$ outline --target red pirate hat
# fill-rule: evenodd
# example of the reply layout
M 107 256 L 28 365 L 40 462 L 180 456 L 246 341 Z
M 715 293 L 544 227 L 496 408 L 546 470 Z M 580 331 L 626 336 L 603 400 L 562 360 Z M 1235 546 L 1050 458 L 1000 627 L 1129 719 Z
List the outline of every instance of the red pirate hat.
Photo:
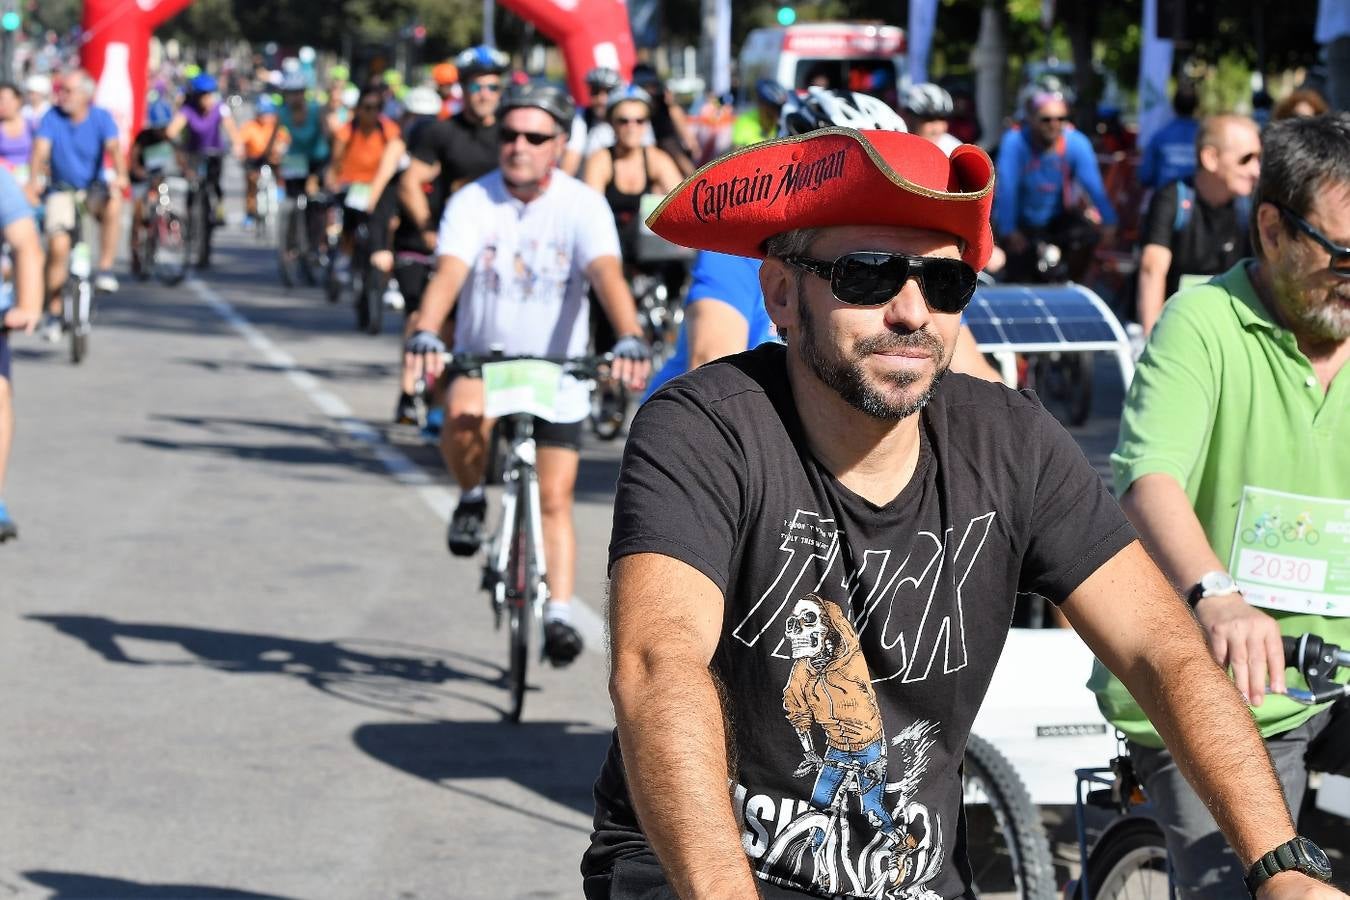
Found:
M 707 164 L 681 183 L 653 212 L 646 223 L 657 234 L 679 245 L 755 258 L 763 257 L 762 244 L 770 236 L 795 229 L 849 225 L 886 225 L 914 227 L 950 233 L 964 242 L 963 259 L 978 271 L 987 264 L 994 243 L 989 220 L 993 199 L 994 167 L 982 149 L 968 144 L 956 148 L 949 159 L 933 142 L 909 133 L 832 127 L 752 145 Z

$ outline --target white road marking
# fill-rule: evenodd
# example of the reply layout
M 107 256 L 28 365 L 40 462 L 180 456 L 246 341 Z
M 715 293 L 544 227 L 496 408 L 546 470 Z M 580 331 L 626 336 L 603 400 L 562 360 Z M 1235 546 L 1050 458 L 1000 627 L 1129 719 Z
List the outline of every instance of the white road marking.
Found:
M 281 372 L 321 412 L 328 417 L 351 438 L 363 444 L 398 483 L 415 489 L 425 505 L 441 523 L 447 523 L 454 498 L 449 490 L 439 484 L 405 454 L 387 442 L 381 433 L 357 417 L 345 401 L 324 387 L 314 375 L 304 369 L 207 283 L 192 276 L 186 283 L 190 290 L 237 333 L 266 361 Z M 581 598 L 574 598 L 573 623 L 592 647 L 599 648 L 604 640 L 604 624 L 600 615 Z

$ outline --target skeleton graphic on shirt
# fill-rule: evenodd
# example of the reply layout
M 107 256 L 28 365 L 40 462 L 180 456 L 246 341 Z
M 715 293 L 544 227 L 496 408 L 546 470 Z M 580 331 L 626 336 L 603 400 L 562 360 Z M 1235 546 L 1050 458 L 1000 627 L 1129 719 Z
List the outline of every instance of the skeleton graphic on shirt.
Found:
M 812 810 L 799 817 L 780 833 L 766 861 L 766 875 L 770 866 L 792 864 L 794 874 L 802 872 L 809 839 L 809 876 L 816 887 L 832 892 L 850 889 L 878 898 L 936 898 L 924 885 L 937 875 L 943 855 L 941 826 L 914 797 L 927 765 L 935 724 L 918 721 L 893 739 L 889 761 L 882 721 L 869 670 L 853 626 L 839 605 L 813 593 L 798 599 L 785 626 L 794 663 L 783 693 L 783 709 L 800 742 L 805 756 L 794 774 L 798 777 L 816 776 L 811 798 Z M 854 858 L 847 819 L 855 801 L 876 833 Z M 903 763 L 899 782 L 887 783 L 888 765 Z M 824 752 L 817 750 L 812 726 L 818 727 L 825 736 Z M 797 841 L 795 860 L 786 860 L 791 842 Z M 900 792 L 899 802 L 888 805 L 886 795 Z

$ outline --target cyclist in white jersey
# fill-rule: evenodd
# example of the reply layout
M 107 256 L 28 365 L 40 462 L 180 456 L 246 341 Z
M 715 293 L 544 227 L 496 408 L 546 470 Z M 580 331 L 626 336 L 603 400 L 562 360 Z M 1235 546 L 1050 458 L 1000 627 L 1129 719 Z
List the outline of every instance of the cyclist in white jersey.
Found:
M 632 296 L 622 276 L 618 237 L 603 196 L 556 168 L 575 112 L 571 98 L 551 84 L 529 84 L 513 87 L 501 101 L 500 167 L 455 193 L 442 216 L 437 246 L 438 268 L 424 295 L 419 329 L 405 348 L 437 376 L 443 365 L 439 329 L 457 302 L 455 352 L 480 354 L 499 347 L 505 355 L 580 356 L 587 352 L 589 328 L 586 286 L 593 286 L 616 333 L 614 376 L 640 390 L 650 368 Z M 578 466 L 581 424 L 591 407 L 586 385 L 569 379 L 560 391 L 555 421 L 536 421 L 543 528 L 550 598 L 545 614 L 545 653 L 555 665 L 566 665 L 581 651 L 583 641 L 569 622 L 576 556 L 571 506 Z M 470 556 L 481 543 L 486 506 L 482 485 L 492 421 L 483 416 L 483 391 L 480 379 L 456 378 L 447 392 L 447 415 L 441 441 L 442 455 L 462 490 L 446 539 L 453 554 Z

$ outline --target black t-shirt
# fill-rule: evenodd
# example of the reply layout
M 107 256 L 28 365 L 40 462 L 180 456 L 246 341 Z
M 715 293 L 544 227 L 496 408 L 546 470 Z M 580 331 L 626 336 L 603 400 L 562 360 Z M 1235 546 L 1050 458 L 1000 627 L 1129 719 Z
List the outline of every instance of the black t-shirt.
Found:
M 1188 219 L 1180 230 L 1176 230 L 1180 182 L 1174 182 L 1156 191 L 1149 204 L 1142 241 L 1144 245 L 1157 244 L 1172 250 L 1173 258 L 1167 276 L 1166 297 L 1176 292 L 1182 275 L 1214 275 L 1227 271 L 1241 259 L 1251 255 L 1248 224 L 1239 214 L 1237 199 L 1217 209 L 1206 204 L 1195 189 L 1187 185 L 1185 189 L 1186 201 L 1191 204 Z
M 649 551 L 677 558 L 706 574 L 725 594 L 723 633 L 711 667 L 727 689 L 736 771 L 732 800 L 751 865 L 760 879 L 817 893 L 924 898 L 970 897 L 959 770 L 969 732 L 1005 641 L 1017 592 L 1034 591 L 1058 602 L 1135 537 L 1133 531 L 1074 441 L 1033 398 L 965 375 L 948 374 L 921 415 L 921 451 L 913 478 L 897 497 L 880 507 L 851 492 L 809 453 L 787 382 L 784 347 L 769 344 L 698 369 L 664 387 L 639 409 L 626 447 L 616 501 L 610 560 Z M 652 860 L 631 806 L 616 738 L 596 786 L 596 830 L 581 869 L 590 876 Z M 813 874 L 812 836 L 825 830 L 846 836 L 832 857 L 835 882 Z M 878 895 L 870 883 L 893 862 L 899 881 Z M 830 823 L 830 806 L 842 800 L 848 829 Z M 803 736 L 826 764 L 805 765 Z M 862 790 L 847 791 L 855 771 Z
M 470 123 L 462 113 L 421 128 L 411 152 L 412 157 L 426 163 L 440 165 L 440 178 L 450 191 L 478 178 L 498 167 L 499 151 L 499 126 Z

